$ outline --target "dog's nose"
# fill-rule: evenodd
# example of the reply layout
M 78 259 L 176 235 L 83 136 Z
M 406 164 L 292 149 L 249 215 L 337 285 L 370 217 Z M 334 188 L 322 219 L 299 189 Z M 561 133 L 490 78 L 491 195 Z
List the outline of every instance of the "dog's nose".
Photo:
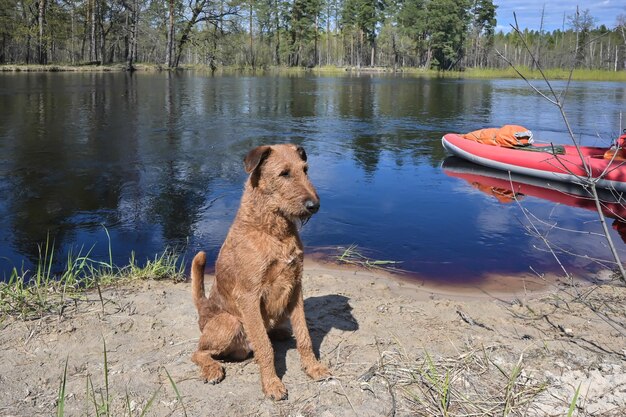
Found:
M 312 200 L 307 200 L 305 203 L 305 207 L 311 214 L 317 213 L 320 207 L 320 203 Z

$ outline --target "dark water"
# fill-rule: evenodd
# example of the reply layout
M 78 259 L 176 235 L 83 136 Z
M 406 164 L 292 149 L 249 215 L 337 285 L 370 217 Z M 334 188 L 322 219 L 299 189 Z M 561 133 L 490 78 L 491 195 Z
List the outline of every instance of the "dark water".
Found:
M 446 156 L 440 142 L 443 133 L 513 123 L 531 128 L 539 139 L 565 143 L 565 126 L 558 111 L 519 80 L 446 80 L 386 76 L 338 77 L 211 77 L 200 74 L 0 74 L 0 273 L 6 277 L 14 266 L 30 268 L 48 234 L 54 239 L 60 260 L 66 251 L 93 248 L 90 257 L 108 260 L 108 230 L 115 263 L 126 264 L 132 251 L 143 260 L 170 246 L 184 247 L 187 256 L 205 248 L 213 261 L 235 213 L 245 175 L 241 161 L 248 149 L 260 144 L 291 141 L 304 145 L 309 155 L 311 177 L 322 199 L 322 209 L 303 229 L 303 240 L 310 250 L 356 244 L 374 258 L 400 260 L 403 268 L 431 280 L 478 281 L 484 274 L 558 270 L 558 264 L 544 250 L 541 240 L 525 232 L 528 221 L 517 203 L 504 203 L 471 181 L 451 174 L 440 167 Z M 573 128 L 588 144 L 608 144 L 619 132 L 619 113 L 626 110 L 626 84 L 588 82 L 571 85 L 565 108 Z M 520 203 L 548 225 L 577 229 L 581 234 L 553 228 L 548 233 L 555 246 L 586 256 L 609 258 L 603 240 L 592 233 L 600 231 L 594 212 L 528 194 Z M 573 271 L 594 271 L 597 267 L 587 258 L 565 255 L 561 261 Z M 622 253 L 625 248 L 617 229 L 612 231 Z

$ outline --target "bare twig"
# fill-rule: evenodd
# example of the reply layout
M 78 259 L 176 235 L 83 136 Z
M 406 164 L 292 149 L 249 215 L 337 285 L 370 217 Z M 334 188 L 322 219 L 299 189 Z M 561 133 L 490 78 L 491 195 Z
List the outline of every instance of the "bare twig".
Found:
M 459 315 L 463 321 L 473 326 L 475 325 L 476 326 L 484 328 L 491 331 L 495 330 L 483 323 L 476 321 L 470 316 L 459 308 L 457 308 L 456 311 Z

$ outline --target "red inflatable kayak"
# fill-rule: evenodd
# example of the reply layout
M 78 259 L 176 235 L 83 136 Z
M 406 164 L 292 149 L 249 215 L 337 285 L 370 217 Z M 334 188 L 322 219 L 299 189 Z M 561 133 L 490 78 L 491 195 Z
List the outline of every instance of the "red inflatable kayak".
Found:
M 584 184 L 580 177 L 587 178 L 584 167 L 583 160 L 591 170 L 591 178 L 595 179 L 597 187 L 626 191 L 626 161 L 619 159 L 612 160 L 604 158 L 608 148 L 592 147 L 581 147 L 582 158 L 573 145 L 556 145 L 546 144 L 521 147 L 507 147 L 490 145 L 467 139 L 460 134 L 450 133 L 443 136 L 442 141 L 444 148 L 454 155 L 477 164 L 514 173 L 547 179 L 580 184 Z

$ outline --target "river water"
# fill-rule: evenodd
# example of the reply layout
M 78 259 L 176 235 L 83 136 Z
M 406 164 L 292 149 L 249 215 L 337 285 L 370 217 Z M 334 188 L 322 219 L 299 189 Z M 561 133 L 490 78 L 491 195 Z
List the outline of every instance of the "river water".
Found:
M 574 273 L 591 273 L 599 267 L 589 257 L 609 258 L 595 212 L 527 191 L 518 202 L 502 197 L 502 189 L 461 175 L 455 161 L 449 161 L 440 141 L 443 134 L 511 123 L 531 128 L 538 140 L 567 143 L 565 124 L 559 111 L 520 80 L 465 80 L 376 75 L 350 76 L 211 76 L 200 73 L 54 73 L 0 74 L 0 277 L 7 277 L 13 267 L 31 269 L 47 236 L 54 241 L 58 260 L 68 252 L 90 251 L 90 258 L 109 260 L 109 236 L 114 263 L 126 264 L 132 251 L 142 261 L 171 246 L 183 250 L 187 260 L 199 249 L 206 250 L 212 263 L 237 209 L 245 174 L 241 160 L 248 150 L 263 143 L 292 142 L 303 145 L 309 155 L 310 175 L 321 197 L 321 210 L 301 231 L 307 250 L 335 254 L 338 247 L 356 244 L 369 257 L 403 262 L 400 267 L 424 279 L 442 282 L 477 282 L 490 273 L 515 274 L 533 269 L 541 273 L 559 271 L 559 266 L 540 239 L 528 231 L 535 224 L 559 252 L 564 266 Z M 575 134 L 587 145 L 608 145 L 619 133 L 621 112 L 626 111 L 626 84 L 578 81 L 569 86 L 564 107 Z M 620 222 L 609 218 L 620 252 L 626 248 L 619 234 Z M 566 87 L 562 81 L 552 84 L 559 91 Z

